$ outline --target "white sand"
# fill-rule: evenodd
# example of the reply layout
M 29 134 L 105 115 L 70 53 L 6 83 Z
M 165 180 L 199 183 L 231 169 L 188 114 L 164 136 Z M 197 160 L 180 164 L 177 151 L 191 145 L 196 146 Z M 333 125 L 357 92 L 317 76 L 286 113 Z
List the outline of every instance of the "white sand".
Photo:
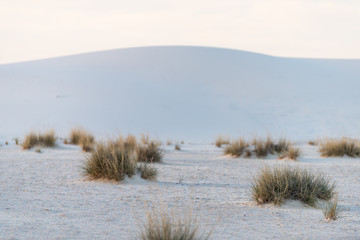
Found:
M 183 212 L 191 207 L 199 217 L 205 230 L 214 228 L 212 239 L 359 239 L 360 223 L 359 175 L 360 163 L 359 159 L 343 158 L 320 158 L 314 146 L 301 145 L 304 155 L 299 161 L 295 162 L 272 159 L 246 159 L 223 156 L 221 149 L 209 144 L 184 144 L 181 151 L 174 151 L 172 146 L 164 146 L 165 150 L 164 162 L 155 166 L 159 169 L 159 178 L 155 181 L 146 181 L 136 177 L 119 184 L 106 182 L 86 181 L 82 174 L 81 166 L 84 160 L 84 154 L 77 147 L 61 144 L 55 149 L 44 149 L 40 154 L 33 151 L 24 151 L 14 145 L 0 147 L 0 239 L 129 239 L 136 236 L 139 219 L 143 219 L 146 206 L 145 201 L 158 205 L 162 202 L 176 212 Z M 284 163 L 297 165 L 329 174 L 337 183 L 340 205 L 345 208 L 341 218 L 333 222 L 325 222 L 322 210 L 305 206 L 298 202 L 289 202 L 279 207 L 271 205 L 258 206 L 250 198 L 250 180 L 257 173 L 258 169 L 266 164 L 271 165 Z

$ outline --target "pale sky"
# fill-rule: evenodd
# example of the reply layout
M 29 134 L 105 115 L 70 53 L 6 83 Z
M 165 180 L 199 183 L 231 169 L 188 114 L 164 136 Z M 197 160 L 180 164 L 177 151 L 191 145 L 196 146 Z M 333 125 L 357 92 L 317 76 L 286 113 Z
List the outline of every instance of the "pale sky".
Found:
M 360 0 L 354 0 L 124 0 L 0 0 L 0 63 L 6 63 L 102 50 L 142 46 L 177 45 L 187 45 L 221 47 L 258 52 L 277 56 L 329 58 L 360 58 Z

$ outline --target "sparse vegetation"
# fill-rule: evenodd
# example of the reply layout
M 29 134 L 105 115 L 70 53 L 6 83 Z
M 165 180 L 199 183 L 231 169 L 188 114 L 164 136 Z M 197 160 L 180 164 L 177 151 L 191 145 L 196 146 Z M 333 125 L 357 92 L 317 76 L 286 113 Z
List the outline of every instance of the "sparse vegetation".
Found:
M 5 145 L 8 145 L 8 141 L 7 142 L 6 140 Z
M 168 146 L 172 145 L 172 142 L 169 140 L 167 140 L 166 145 Z
M 282 166 L 271 168 L 267 166 L 260 170 L 260 174 L 253 179 L 252 183 L 252 195 L 254 200 L 260 204 L 268 203 L 281 204 L 286 200 L 299 200 L 307 204 L 314 206 L 317 200 L 318 199 L 327 200 L 331 199 L 332 195 L 334 194 L 335 184 L 331 182 L 329 178 L 321 174 L 317 175 L 306 169 L 302 169 L 298 167 Z
M 126 176 L 130 177 L 134 175 L 137 168 L 136 156 L 133 151 L 126 149 L 125 145 L 118 142 L 108 140 L 110 141 L 98 143 L 92 152 L 86 158 L 84 169 L 85 174 L 92 179 L 100 179 L 102 178 L 112 180 L 119 181 L 123 180 Z
M 40 148 L 36 148 L 35 152 L 37 153 L 41 153 L 42 152 Z
M 162 159 L 163 153 L 158 144 L 155 143 L 157 142 L 149 142 L 148 144 L 144 145 L 139 145 L 136 150 L 137 154 L 137 158 L 139 162 L 148 162 L 146 163 L 160 162 Z
M 184 143 L 184 141 L 182 141 L 179 143 L 183 145 Z
M 164 209 L 153 208 L 153 211 L 148 211 L 146 216 L 147 222 L 140 225 L 143 229 L 139 229 L 139 234 L 138 238 L 142 240 L 205 240 L 210 238 L 211 232 L 206 234 L 199 231 L 200 225 L 195 217 L 193 217 L 191 210 L 186 216 L 186 214 L 182 217 L 174 213 L 170 213 Z
M 176 144 L 174 149 L 178 151 L 182 150 L 181 149 L 180 145 L 178 144 Z
M 215 144 L 217 147 L 221 147 L 221 146 L 226 144 L 230 144 L 230 139 L 227 137 L 223 136 L 219 136 L 219 138 L 218 136 L 215 142 Z
M 359 157 L 360 155 L 360 142 L 356 140 L 343 138 L 339 140 L 333 139 L 328 139 L 320 142 L 320 148 L 319 150 L 322 156 L 327 157 L 342 157 L 346 155 L 350 157 Z
M 72 129 L 70 135 L 70 143 L 72 144 L 81 146 L 82 150 L 86 152 L 88 152 L 92 150 L 95 143 L 95 139 L 93 135 L 87 132 L 85 129 L 81 128 L 74 128 L 76 129 Z
M 22 148 L 25 149 L 29 149 L 35 146 L 53 147 L 55 146 L 56 138 L 54 130 L 49 130 L 51 131 L 46 132 L 43 134 L 37 134 L 33 132 L 25 136 L 25 139 L 22 145 Z
M 311 140 L 307 142 L 309 143 L 307 144 L 314 146 L 316 146 L 318 143 L 315 141 Z
M 336 220 L 340 217 L 340 213 L 344 210 L 338 205 L 338 197 L 336 194 L 336 198 L 335 196 L 332 201 L 330 201 L 324 206 L 323 211 L 324 216 L 326 221 L 329 221 Z
M 19 138 L 14 138 L 15 144 L 18 145 L 19 143 Z

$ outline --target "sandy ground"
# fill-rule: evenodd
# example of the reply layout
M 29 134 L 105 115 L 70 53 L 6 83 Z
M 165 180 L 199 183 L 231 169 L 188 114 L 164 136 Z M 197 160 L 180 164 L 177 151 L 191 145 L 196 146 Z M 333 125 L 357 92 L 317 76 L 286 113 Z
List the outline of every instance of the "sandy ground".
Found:
M 181 151 L 174 151 L 172 146 L 164 146 L 165 154 L 163 163 L 155 165 L 160 170 L 157 181 L 146 181 L 136 177 L 121 183 L 98 182 L 85 180 L 81 167 L 85 158 L 78 147 L 60 144 L 55 149 L 43 149 L 41 154 L 34 151 L 23 151 L 17 145 L 0 146 L 0 239 L 134 239 L 137 233 L 139 221 L 143 220 L 147 202 L 158 206 L 163 204 L 176 213 L 192 209 L 201 221 L 202 229 L 213 230 L 212 239 L 360 239 L 360 191 L 359 184 L 360 160 L 348 158 L 320 158 L 316 147 L 303 144 L 299 145 L 303 152 L 302 158 L 296 162 L 273 159 L 253 159 L 231 158 L 222 154 L 222 150 L 210 144 L 184 144 Z M 298 202 L 289 202 L 279 207 L 271 205 L 257 206 L 250 198 L 250 180 L 264 164 L 272 165 L 281 164 L 293 164 L 329 174 L 337 183 L 340 204 L 345 209 L 340 219 L 333 222 L 325 222 L 322 210 L 305 206 Z

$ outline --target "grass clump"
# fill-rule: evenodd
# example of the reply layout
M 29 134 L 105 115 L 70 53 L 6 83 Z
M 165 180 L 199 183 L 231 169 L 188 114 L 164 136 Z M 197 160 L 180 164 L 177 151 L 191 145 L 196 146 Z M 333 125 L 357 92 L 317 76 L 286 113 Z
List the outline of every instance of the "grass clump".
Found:
M 136 150 L 137 154 L 137 158 L 139 162 L 146 162 L 150 163 L 157 162 L 161 162 L 163 155 L 163 153 L 159 146 L 156 142 L 150 142 L 147 144 L 143 145 L 139 145 Z
M 217 137 L 217 138 L 215 142 L 215 145 L 218 147 L 220 147 L 225 144 L 228 145 L 226 144 L 230 144 L 230 139 L 228 137 L 221 136 Z
M 174 148 L 175 150 L 180 151 L 181 149 L 180 144 L 176 144 Z
M 141 178 L 149 180 L 153 180 L 156 179 L 157 175 L 158 175 L 158 171 L 155 167 L 151 166 L 148 164 L 139 164 L 137 168 L 138 172 L 139 171 Z
M 25 139 L 22 145 L 22 148 L 25 149 L 30 149 L 34 147 L 35 146 L 54 147 L 55 146 L 56 138 L 54 129 L 49 131 L 42 134 L 38 133 L 38 134 L 33 132 L 25 136 Z
M 254 200 L 260 204 L 268 203 L 281 204 L 286 200 L 299 200 L 307 204 L 314 206 L 318 199 L 329 200 L 333 195 L 335 187 L 335 184 L 330 182 L 330 179 L 321 174 L 317 175 L 306 169 L 302 169 L 298 167 L 283 166 L 279 166 L 272 169 L 269 167 L 265 167 L 260 170 L 260 174 L 254 178 L 251 185 L 252 187 L 252 196 Z
M 323 209 L 323 213 L 326 221 L 329 221 L 336 220 L 340 217 L 340 213 L 344 210 L 338 205 L 338 196 L 336 196 L 333 200 L 327 203 Z
M 229 154 L 233 156 L 239 157 L 243 154 L 244 150 L 248 147 L 248 143 L 243 139 L 240 139 L 233 142 L 224 149 L 224 153 L 227 154 Z
M 359 157 L 360 155 L 360 142 L 356 140 L 343 138 L 343 139 L 338 140 L 334 139 L 330 139 L 320 142 L 320 148 L 319 150 L 322 156 L 327 157 L 342 157 L 346 155 L 350 157 Z
M 276 154 L 280 155 L 286 153 L 284 152 L 289 152 L 290 146 L 290 142 L 283 138 L 275 141 L 269 137 L 265 140 L 261 139 L 254 139 L 248 143 L 244 139 L 240 139 L 233 142 L 227 146 L 224 150 L 224 154 L 229 154 L 236 157 L 241 157 L 245 152 L 245 157 L 250 158 L 253 154 L 259 158 L 263 158 L 271 154 Z M 293 149 L 291 154 L 294 154 Z
M 293 160 L 297 160 L 301 155 L 301 150 L 298 148 L 289 147 L 287 151 L 280 155 L 279 158 L 282 159 L 287 158 Z
M 192 216 L 192 212 L 191 211 L 183 216 L 173 213 L 169 213 L 169 211 L 163 208 L 159 209 L 159 208 L 154 207 L 152 211 L 148 211 L 146 215 L 147 222 L 140 225 L 139 234 L 138 239 L 145 240 L 206 240 L 210 238 L 211 232 L 207 234 L 201 233 L 199 232 L 200 226 L 196 218 Z
M 81 128 L 74 128 L 76 129 L 72 129 L 70 133 L 70 144 L 77 145 L 81 146 L 82 150 L 86 152 L 92 151 L 95 143 L 95 139 L 94 136 L 86 131 L 85 129 Z
M 99 179 L 103 178 L 105 179 L 119 181 L 123 180 L 126 176 L 130 177 L 134 175 L 137 168 L 136 156 L 133 151 L 129 151 L 129 150 L 125 148 L 124 144 L 120 144 L 115 141 L 108 140 L 110 141 L 98 143 L 92 152 L 86 158 L 84 169 L 85 174 L 92 179 Z
M 268 137 L 266 140 L 258 139 L 254 140 L 254 145 L 255 147 L 254 152 L 257 157 L 262 158 L 266 157 L 269 154 L 281 154 L 287 151 L 288 151 L 290 144 L 285 138 L 279 139 L 276 143 L 272 138 Z
M 311 140 L 307 142 L 309 143 L 308 144 L 312 146 L 316 146 L 318 143 L 315 141 Z

